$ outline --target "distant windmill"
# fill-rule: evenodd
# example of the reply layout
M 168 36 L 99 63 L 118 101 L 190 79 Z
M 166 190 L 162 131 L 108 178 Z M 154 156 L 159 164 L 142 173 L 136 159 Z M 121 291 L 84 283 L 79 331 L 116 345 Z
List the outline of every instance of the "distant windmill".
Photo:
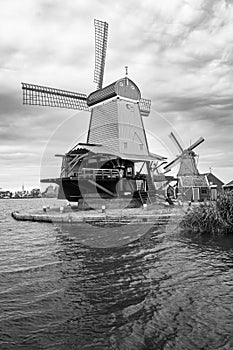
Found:
M 197 156 L 193 150 L 194 149 L 203 142 L 205 138 L 201 137 L 195 142 L 186 149 L 183 149 L 183 148 L 178 141 L 174 134 L 171 132 L 169 136 L 171 138 L 178 149 L 180 153 L 173 161 L 167 164 L 164 168 L 166 171 L 170 171 L 173 167 L 180 163 L 180 167 L 177 176 L 195 175 L 199 175 L 199 172 L 197 168 L 197 164 L 195 158 Z
M 91 114 L 86 144 L 79 144 L 63 156 L 61 177 L 56 179 L 45 179 L 41 182 L 51 182 L 59 184 L 66 198 L 70 201 L 77 201 L 82 197 L 84 192 L 94 196 L 96 189 L 104 195 L 109 196 L 122 196 L 126 193 L 132 193 L 137 192 L 137 181 L 140 177 L 140 172 L 136 172 L 134 166 L 136 162 L 145 162 L 147 170 L 147 178 L 145 182 L 145 176 L 140 178 L 144 183 L 144 188 L 148 195 L 155 191 L 150 172 L 150 162 L 157 160 L 161 161 L 166 158 L 149 152 L 147 140 L 142 118 L 149 115 L 151 100 L 141 98 L 140 90 L 134 82 L 128 78 L 128 66 L 126 70 L 126 76 L 103 88 L 103 82 L 108 33 L 108 23 L 94 19 L 95 33 L 95 60 L 94 81 L 97 85 L 97 89 L 89 95 L 26 83 L 22 83 L 23 95 L 23 104 L 36 105 L 91 111 Z M 116 193 L 116 185 L 120 179 L 126 179 L 121 181 L 120 192 Z M 84 191 L 80 191 L 80 182 L 84 183 Z M 110 159 L 114 156 L 115 160 Z
M 174 134 L 171 131 L 170 137 L 173 141 L 178 149 L 180 153 L 174 160 L 169 163 L 164 167 L 165 173 L 171 170 L 172 168 L 180 163 L 180 166 L 177 174 L 178 182 L 178 189 L 181 196 L 183 200 L 201 200 L 209 198 L 209 188 L 208 181 L 205 175 L 200 174 L 197 167 L 197 163 L 195 158 L 197 157 L 196 153 L 193 150 L 205 140 L 202 136 L 195 142 L 185 149 L 181 146 Z

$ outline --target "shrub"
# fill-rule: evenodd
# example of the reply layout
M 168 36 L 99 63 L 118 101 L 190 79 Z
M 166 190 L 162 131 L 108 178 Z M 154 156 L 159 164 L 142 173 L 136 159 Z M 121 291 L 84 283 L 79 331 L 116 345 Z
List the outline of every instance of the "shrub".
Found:
M 207 202 L 194 207 L 187 212 L 183 219 L 181 223 L 181 228 L 187 231 L 191 231 L 195 233 L 202 234 L 228 234 L 233 233 L 233 191 L 229 191 L 221 193 L 215 202 Z

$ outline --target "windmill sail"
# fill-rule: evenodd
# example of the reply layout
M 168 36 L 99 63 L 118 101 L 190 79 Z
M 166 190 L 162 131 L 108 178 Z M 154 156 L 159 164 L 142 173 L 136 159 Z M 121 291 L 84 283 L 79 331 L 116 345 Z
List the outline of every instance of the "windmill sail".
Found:
M 169 136 L 173 141 L 177 147 L 180 152 L 183 152 L 183 149 L 175 136 L 173 132 L 171 132 Z
M 204 142 L 204 138 L 202 137 L 199 138 L 199 139 L 190 146 L 189 145 L 188 150 L 192 150 L 197 147 L 197 146 L 203 142 Z
M 71 109 L 84 110 L 88 111 L 89 109 L 86 102 L 87 96 L 84 94 L 63 90 L 42 86 L 36 85 L 34 84 L 22 83 L 23 95 L 23 104 L 44 106 L 57 107 Z
M 108 24 L 109 23 L 94 19 L 95 33 L 95 63 L 94 78 L 94 82 L 97 83 L 97 89 L 101 89 L 103 85 L 103 79 L 105 63 L 106 55 L 107 44 L 108 32 Z
M 176 166 L 180 161 L 181 156 L 179 156 L 176 158 L 164 167 L 165 170 L 170 171 L 172 167 Z

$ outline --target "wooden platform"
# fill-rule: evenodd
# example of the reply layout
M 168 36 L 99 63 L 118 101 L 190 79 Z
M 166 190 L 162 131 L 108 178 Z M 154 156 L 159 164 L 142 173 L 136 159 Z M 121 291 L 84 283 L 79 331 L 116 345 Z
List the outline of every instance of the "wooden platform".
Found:
M 78 210 L 77 208 L 65 207 L 62 210 L 58 207 L 44 209 L 31 211 L 25 213 L 16 211 L 12 212 L 12 216 L 15 220 L 26 221 L 50 223 L 61 223 L 72 224 L 87 223 L 99 225 L 120 224 L 127 224 L 144 223 L 162 225 L 172 220 L 174 223 L 183 216 L 187 208 L 186 206 L 178 207 L 164 207 L 152 205 L 145 208 L 135 208 L 115 209 L 108 209 L 104 212 L 101 210 Z

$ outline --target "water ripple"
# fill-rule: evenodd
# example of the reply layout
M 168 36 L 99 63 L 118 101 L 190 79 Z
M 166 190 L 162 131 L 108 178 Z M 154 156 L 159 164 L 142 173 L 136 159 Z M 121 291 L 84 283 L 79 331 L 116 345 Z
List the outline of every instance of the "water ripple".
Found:
M 0 204 L 2 208 L 0 216 L 1 229 L 0 240 L 0 348 L 23 350 L 31 349 L 66 350 L 74 349 L 147 350 L 197 350 L 210 349 L 229 350 L 233 348 L 233 282 L 232 277 L 233 259 L 233 239 L 229 237 L 216 240 L 182 235 L 176 230 L 171 231 L 153 228 L 148 234 L 124 246 L 104 249 L 87 247 L 68 235 L 63 233 L 55 225 L 19 222 L 15 222 L 10 216 L 10 211 L 44 206 L 42 200 L 2 200 Z

